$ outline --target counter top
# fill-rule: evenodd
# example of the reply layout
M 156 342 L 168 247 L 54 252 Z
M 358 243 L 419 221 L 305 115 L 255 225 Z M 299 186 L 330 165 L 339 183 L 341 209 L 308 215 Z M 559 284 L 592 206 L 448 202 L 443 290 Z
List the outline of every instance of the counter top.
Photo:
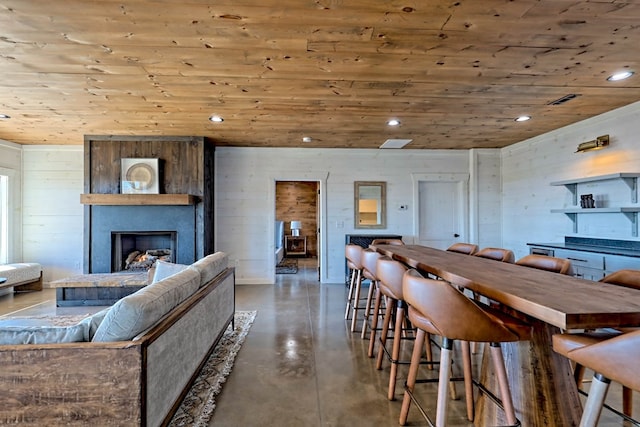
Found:
M 565 237 L 565 242 L 543 243 L 526 243 L 530 246 L 559 249 L 574 250 L 612 255 L 616 255 L 640 258 L 640 241 L 610 240 L 612 239 L 597 239 L 574 237 Z

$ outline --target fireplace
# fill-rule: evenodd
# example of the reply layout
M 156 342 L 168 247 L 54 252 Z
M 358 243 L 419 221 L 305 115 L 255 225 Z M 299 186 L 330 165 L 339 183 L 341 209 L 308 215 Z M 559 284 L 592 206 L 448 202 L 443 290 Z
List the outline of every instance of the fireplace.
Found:
M 196 224 L 196 214 L 194 205 L 182 206 L 141 206 L 93 206 L 92 213 L 89 266 L 89 273 L 107 273 L 120 271 L 124 269 L 124 260 L 132 250 L 165 249 L 171 250 L 171 262 L 183 264 L 192 264 L 197 258 L 196 246 L 198 238 Z
M 148 231 L 144 232 L 126 231 L 112 231 L 111 236 L 112 258 L 112 272 L 116 272 L 125 270 L 134 271 L 145 271 L 152 267 L 157 259 L 170 262 L 175 262 L 177 234 L 175 231 Z
M 109 273 L 121 269 L 122 255 L 113 256 L 112 247 L 112 233 L 130 233 L 162 234 L 173 233 L 172 244 L 161 243 L 152 245 L 172 248 L 172 261 L 181 264 L 190 264 L 204 256 L 215 252 L 214 218 L 215 214 L 214 200 L 215 146 L 214 141 L 204 137 L 191 136 L 88 135 L 84 136 L 84 190 L 79 199 L 84 206 L 84 252 L 83 273 Z M 162 165 L 159 175 L 160 194 L 122 194 L 122 158 L 158 158 Z M 129 245 L 127 237 L 120 245 Z

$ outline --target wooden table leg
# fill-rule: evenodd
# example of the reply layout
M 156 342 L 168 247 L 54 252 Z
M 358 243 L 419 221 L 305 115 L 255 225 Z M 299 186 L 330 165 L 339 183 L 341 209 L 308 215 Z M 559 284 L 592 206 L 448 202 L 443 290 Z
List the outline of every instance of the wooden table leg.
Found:
M 582 406 L 569 361 L 552 350 L 551 337 L 554 333 L 560 333 L 559 329 L 539 321 L 533 320 L 534 332 L 531 340 L 512 343 L 503 343 L 502 347 L 510 386 L 517 417 L 523 426 L 553 427 L 578 426 L 582 413 Z M 475 426 L 484 426 L 507 425 L 503 411 L 481 392 L 478 397 Z M 493 394 L 498 394 L 497 380 L 488 353 L 489 346 L 485 346 L 479 379 Z

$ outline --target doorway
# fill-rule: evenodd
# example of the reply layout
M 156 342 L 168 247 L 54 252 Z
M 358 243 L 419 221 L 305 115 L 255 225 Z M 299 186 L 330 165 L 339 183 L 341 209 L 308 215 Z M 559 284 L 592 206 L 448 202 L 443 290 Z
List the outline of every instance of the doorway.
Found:
M 414 176 L 414 200 L 417 200 L 415 216 L 415 233 L 417 237 L 417 244 L 446 250 L 451 244 L 458 242 L 466 242 L 468 238 L 468 205 L 467 201 L 468 185 L 468 174 L 440 174 L 434 175 L 424 174 Z
M 320 204 L 319 193 L 321 184 L 317 181 L 291 181 L 277 180 L 275 184 L 275 215 L 276 223 L 282 223 L 282 232 L 283 258 L 281 262 L 285 264 L 300 263 L 316 269 L 318 273 L 318 280 L 320 280 L 320 247 L 319 242 Z

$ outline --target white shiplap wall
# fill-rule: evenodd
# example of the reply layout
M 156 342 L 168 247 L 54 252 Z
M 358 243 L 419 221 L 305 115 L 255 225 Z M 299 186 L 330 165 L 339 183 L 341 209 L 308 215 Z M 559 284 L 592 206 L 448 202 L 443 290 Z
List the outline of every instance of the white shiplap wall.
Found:
M 387 182 L 388 228 L 378 232 L 403 235 L 411 243 L 414 233 L 412 175 L 443 172 L 470 174 L 470 162 L 477 162 L 470 180 L 470 189 L 477 200 L 499 200 L 499 196 L 488 194 L 499 187 L 499 150 L 480 150 L 471 157 L 468 151 L 353 150 L 237 148 L 219 147 L 216 151 L 216 249 L 229 252 L 232 264 L 237 266 L 237 283 L 272 283 L 275 277 L 273 262 L 273 222 L 275 218 L 275 180 L 311 180 L 321 182 L 321 207 L 325 221 L 321 226 L 326 227 L 322 249 L 326 255 L 323 264 L 323 282 L 341 282 L 344 278 L 344 234 L 367 231 L 353 229 L 353 182 L 357 180 L 381 180 Z M 46 282 L 82 272 L 83 246 L 83 207 L 78 200 L 83 188 L 83 146 L 24 146 L 23 150 L 24 168 L 23 259 L 40 262 L 44 268 Z M 490 231 L 480 233 L 487 245 L 500 244 L 499 227 L 499 204 L 490 203 L 473 210 Z M 410 205 L 407 211 L 398 210 L 399 205 Z
M 365 234 L 369 231 L 353 229 L 353 181 L 387 181 L 387 228 L 383 230 L 369 230 L 373 233 L 404 235 L 406 241 L 411 242 L 414 235 L 412 174 L 455 173 L 470 174 L 470 157 L 468 151 L 378 150 L 262 148 L 239 148 L 219 147 L 216 151 L 216 249 L 228 252 L 232 263 L 238 268 L 236 278 L 239 283 L 272 283 L 275 276 L 273 261 L 273 222 L 275 218 L 275 180 L 315 180 L 321 183 L 321 208 L 324 213 L 322 250 L 326 255 L 326 262 L 322 267 L 322 282 L 339 282 L 344 280 L 344 234 L 360 233 Z M 499 189 L 499 150 L 480 150 L 476 174 L 479 183 L 474 187 L 477 199 L 495 199 L 484 192 Z M 477 215 L 489 224 L 483 237 L 494 244 L 499 241 L 499 205 L 490 203 L 488 213 L 482 206 Z M 409 205 L 409 209 L 403 212 L 397 208 L 401 205 Z
M 43 265 L 43 278 L 45 282 L 82 273 L 83 247 L 83 207 L 80 203 L 80 195 L 83 190 L 83 146 L 24 146 L 23 151 L 23 185 L 24 189 L 23 208 L 23 261 L 28 262 L 37 262 Z
M 549 212 L 553 208 L 565 208 L 571 205 L 570 192 L 562 186 L 551 186 L 550 182 L 621 172 L 640 172 L 640 103 L 636 103 L 508 147 L 502 149 L 502 177 L 503 195 L 502 199 L 503 215 L 502 230 L 504 245 L 513 249 L 517 258 L 528 253 L 527 242 L 562 242 L 565 236 L 573 234 L 572 224 L 565 214 Z M 631 235 L 630 221 L 622 214 L 584 214 L 579 216 L 579 236 L 588 237 L 638 240 Z M 622 204 L 629 207 L 629 190 L 620 182 L 606 182 L 585 186 L 579 193 L 590 193 L 607 199 L 611 205 Z M 583 153 L 575 153 L 578 144 L 606 134 L 611 138 L 610 146 L 602 150 Z

